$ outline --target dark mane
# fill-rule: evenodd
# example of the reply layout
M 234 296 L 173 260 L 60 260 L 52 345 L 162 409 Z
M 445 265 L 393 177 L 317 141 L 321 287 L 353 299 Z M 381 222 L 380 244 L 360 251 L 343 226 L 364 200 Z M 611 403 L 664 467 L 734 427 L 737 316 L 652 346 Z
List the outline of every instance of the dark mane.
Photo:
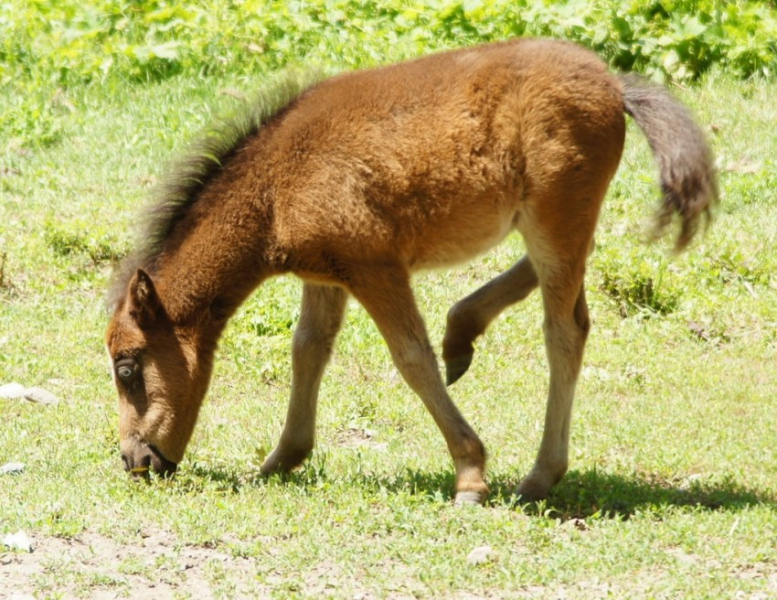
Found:
M 318 72 L 289 72 L 274 81 L 234 115 L 220 119 L 213 125 L 205 129 L 182 157 L 172 164 L 152 195 L 153 199 L 141 221 L 135 250 L 121 262 L 114 273 L 107 297 L 108 310 L 115 310 L 126 292 L 129 281 L 137 268 L 151 266 L 161 251 L 163 242 L 170 234 L 175 226 L 188 212 L 197 201 L 202 190 L 246 140 L 289 105 L 304 92 L 321 79 L 322 74 Z

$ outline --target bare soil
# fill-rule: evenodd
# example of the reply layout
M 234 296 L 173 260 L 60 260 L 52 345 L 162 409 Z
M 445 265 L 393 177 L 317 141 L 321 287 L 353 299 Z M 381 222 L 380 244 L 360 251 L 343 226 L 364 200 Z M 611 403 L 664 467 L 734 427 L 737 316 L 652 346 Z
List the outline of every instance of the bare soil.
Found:
M 181 545 L 166 531 L 143 532 L 138 543 L 120 542 L 94 532 L 85 532 L 74 538 L 65 538 L 34 536 L 32 553 L 14 552 L 0 553 L 0 599 L 18 600 L 45 597 L 84 598 L 99 600 L 118 598 L 167 600 L 185 598 L 206 599 L 225 596 L 238 597 L 269 597 L 271 591 L 256 579 L 256 559 L 232 556 L 218 549 Z

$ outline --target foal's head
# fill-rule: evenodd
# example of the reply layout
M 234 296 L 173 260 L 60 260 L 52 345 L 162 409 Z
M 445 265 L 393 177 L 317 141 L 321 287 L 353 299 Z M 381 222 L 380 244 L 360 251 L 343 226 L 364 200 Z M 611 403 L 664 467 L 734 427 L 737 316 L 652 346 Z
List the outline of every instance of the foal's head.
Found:
M 194 427 L 199 409 L 210 379 L 215 342 L 204 331 L 208 325 L 202 322 L 182 324 L 171 321 L 151 277 L 139 268 L 129 281 L 124 297 L 119 300 L 107 329 L 106 342 L 111 361 L 113 376 L 119 395 L 119 428 L 121 452 L 125 468 L 135 476 L 146 476 L 150 468 L 162 475 L 172 474 L 181 460 Z

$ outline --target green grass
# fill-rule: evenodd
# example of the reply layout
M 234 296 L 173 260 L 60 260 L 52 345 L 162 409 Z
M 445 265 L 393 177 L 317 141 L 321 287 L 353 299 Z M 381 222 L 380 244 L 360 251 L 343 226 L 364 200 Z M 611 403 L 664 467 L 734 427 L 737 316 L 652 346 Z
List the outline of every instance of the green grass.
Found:
M 0 256 L 4 256 L 0 294 L 0 384 L 13 381 L 46 387 L 63 399 L 56 407 L 0 399 L 0 464 L 16 460 L 28 465 L 21 475 L 0 477 L 0 537 L 21 529 L 33 536 L 37 549 L 32 555 L 0 554 L 0 592 L 20 590 L 41 597 L 159 594 L 196 597 L 200 584 L 217 597 L 507 598 L 526 597 L 759 598 L 777 594 L 777 431 L 775 427 L 777 343 L 777 161 L 777 84 L 772 81 L 742 81 L 713 71 L 691 89 L 677 90 L 708 128 L 719 161 L 724 202 L 710 231 L 685 254 L 672 258 L 669 241 L 646 246 L 647 221 L 657 194 L 654 169 L 644 138 L 631 128 L 624 160 L 605 205 L 587 280 L 593 325 L 575 408 L 571 446 L 572 470 L 546 503 L 515 507 L 509 494 L 530 466 L 539 443 L 547 382 L 539 297 L 534 296 L 499 319 L 479 343 L 473 367 L 451 392 L 490 450 L 489 479 L 493 494 L 485 510 L 457 510 L 450 504 L 454 477 L 443 440 L 419 401 L 402 382 L 375 327 L 358 305 L 352 304 L 322 387 L 317 450 L 304 469 L 286 478 L 259 479 L 256 467 L 280 434 L 289 390 L 291 337 L 298 310 L 301 285 L 291 278 L 269 282 L 239 311 L 222 340 L 214 381 L 184 462 L 175 481 L 136 485 L 119 468 L 116 401 L 101 337 L 108 319 L 102 304 L 112 262 L 132 245 L 132 228 L 155 177 L 196 132 L 263 82 L 262 75 L 178 76 L 144 86 L 127 81 L 73 87 L 40 99 L 50 120 L 26 125 L 48 131 L 34 143 L 21 143 L 19 131 L 3 130 L 0 140 Z M 484 257 L 453 271 L 418 276 L 415 289 L 435 344 L 440 345 L 448 306 L 511 265 L 523 251 L 518 237 Z M 482 544 L 494 549 L 488 563 L 469 566 L 466 555 Z M 13 110 L 19 99 L 0 95 L 0 115 Z

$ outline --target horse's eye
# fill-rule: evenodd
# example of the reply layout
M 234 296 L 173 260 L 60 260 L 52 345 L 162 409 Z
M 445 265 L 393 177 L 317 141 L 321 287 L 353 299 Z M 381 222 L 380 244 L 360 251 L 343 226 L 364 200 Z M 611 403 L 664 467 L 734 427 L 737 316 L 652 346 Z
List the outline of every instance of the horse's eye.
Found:
M 116 372 L 119 378 L 126 383 L 131 381 L 136 371 L 137 363 L 134 359 L 122 359 L 116 363 Z

